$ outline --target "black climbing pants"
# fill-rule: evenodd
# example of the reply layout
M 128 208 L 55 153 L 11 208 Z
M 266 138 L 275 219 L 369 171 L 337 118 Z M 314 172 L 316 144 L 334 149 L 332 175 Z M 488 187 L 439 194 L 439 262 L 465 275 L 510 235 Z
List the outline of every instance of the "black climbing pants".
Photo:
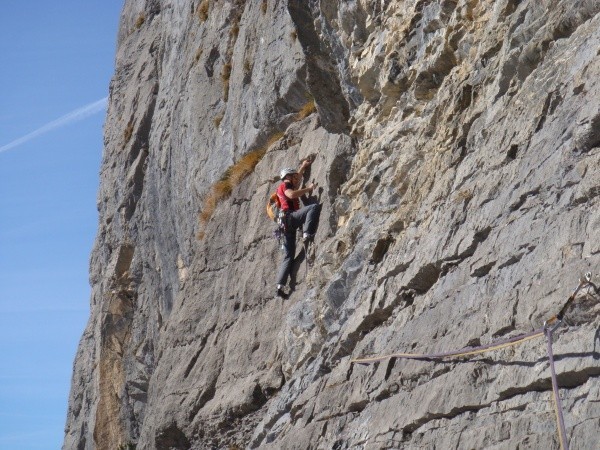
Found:
M 292 268 L 295 255 L 296 245 L 296 232 L 301 226 L 303 229 L 303 233 L 307 233 L 311 235 L 315 234 L 318 223 L 319 216 L 321 208 L 321 204 L 312 204 L 290 213 L 287 216 L 287 231 L 284 236 L 283 251 L 284 249 L 284 257 L 279 270 L 277 281 L 278 285 L 285 285 Z

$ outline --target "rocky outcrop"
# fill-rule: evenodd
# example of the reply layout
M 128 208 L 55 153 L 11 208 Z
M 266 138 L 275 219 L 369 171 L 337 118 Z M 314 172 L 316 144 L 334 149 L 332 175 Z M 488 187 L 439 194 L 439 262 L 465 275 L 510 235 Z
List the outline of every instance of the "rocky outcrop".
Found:
M 481 356 L 441 362 L 392 360 L 368 366 L 351 364 L 352 357 L 403 351 L 427 353 L 483 344 L 535 329 L 559 310 L 585 271 L 598 275 L 600 136 L 600 4 L 596 1 L 471 0 L 211 1 L 127 0 L 122 13 L 115 74 L 111 83 L 98 204 L 100 222 L 91 260 L 91 315 L 76 356 L 64 449 L 344 448 L 558 448 L 545 343 L 540 339 Z M 599 298 L 591 288 L 580 291 L 555 339 L 554 349 L 570 448 L 596 449 L 600 419 L 598 377 Z M 273 297 L 279 253 L 263 208 L 281 169 L 311 155 L 317 157 L 307 177 L 322 186 L 312 200 L 323 203 L 314 264 L 309 268 L 299 251 L 289 300 Z M 207 210 L 208 198 L 249 153 L 259 155 Z

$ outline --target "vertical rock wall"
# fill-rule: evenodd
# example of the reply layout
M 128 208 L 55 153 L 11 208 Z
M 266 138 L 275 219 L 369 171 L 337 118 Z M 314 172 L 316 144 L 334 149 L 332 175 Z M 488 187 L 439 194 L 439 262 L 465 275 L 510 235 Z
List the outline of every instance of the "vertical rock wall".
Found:
M 64 449 L 344 448 L 558 448 L 548 364 L 542 339 L 484 356 L 443 362 L 391 360 L 369 366 L 352 365 L 350 359 L 369 354 L 442 351 L 483 344 L 534 329 L 559 310 L 585 271 L 598 275 L 600 136 L 600 3 L 594 0 L 423 0 L 419 1 L 181 0 L 126 0 L 122 14 L 115 74 L 111 83 L 98 204 L 100 222 L 91 260 L 91 315 L 76 357 Z M 573 449 L 596 449 L 600 421 L 598 296 L 584 288 L 554 342 L 569 443 Z M 323 204 L 314 265 L 308 268 L 301 252 L 292 279 L 293 292 L 287 301 L 274 297 L 274 280 L 280 256 L 263 208 L 281 167 L 295 165 L 308 155 L 317 155 L 309 176 L 322 187 L 312 200 Z M 217 182 L 228 177 L 244 155 L 263 149 L 250 174 L 237 181 L 202 224 L 197 220 Z

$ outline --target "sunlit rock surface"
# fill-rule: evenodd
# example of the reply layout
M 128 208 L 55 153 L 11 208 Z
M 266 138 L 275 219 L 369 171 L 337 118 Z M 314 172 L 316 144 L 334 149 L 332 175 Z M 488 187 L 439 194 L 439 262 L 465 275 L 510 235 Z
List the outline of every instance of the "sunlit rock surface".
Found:
M 100 226 L 91 258 L 91 315 L 75 361 L 64 449 L 382 449 L 559 449 L 545 339 L 541 338 L 481 356 L 441 362 L 392 360 L 368 366 L 350 364 L 353 357 L 400 352 L 430 353 L 480 345 L 538 328 L 560 309 L 587 270 L 598 280 L 600 256 L 600 3 L 595 0 L 402 1 L 332 0 L 175 1 L 126 0 L 122 14 L 114 77 L 111 84 L 98 203 Z M 555 337 L 554 351 L 570 448 L 597 450 L 600 425 L 600 298 L 584 288 Z M 313 265 L 308 267 L 300 251 L 288 301 L 274 297 L 275 276 L 281 256 L 264 208 L 280 167 L 296 165 L 308 155 L 317 155 L 307 179 L 320 183 L 314 199 L 323 203 Z M 250 174 L 234 185 L 230 196 L 219 199 L 207 222 L 198 221 L 211 190 L 244 155 L 266 148 Z

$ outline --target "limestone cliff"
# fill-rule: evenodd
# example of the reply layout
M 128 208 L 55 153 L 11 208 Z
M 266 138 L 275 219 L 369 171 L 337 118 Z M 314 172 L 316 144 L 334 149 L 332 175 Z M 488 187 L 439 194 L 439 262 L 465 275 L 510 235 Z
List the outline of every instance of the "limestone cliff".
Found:
M 439 362 L 392 360 L 368 366 L 351 364 L 352 357 L 406 351 L 424 353 L 484 344 L 536 329 L 562 306 L 583 273 L 590 270 L 597 279 L 600 256 L 600 3 L 596 0 L 126 0 L 121 18 L 115 72 L 111 85 L 98 203 L 100 222 L 91 260 L 91 315 L 75 360 L 64 449 L 206 449 L 210 448 L 335 449 L 550 449 L 559 447 L 552 401 L 549 367 L 543 338 L 477 357 Z M 588 289 L 580 292 L 553 344 L 570 448 L 597 450 L 600 426 L 599 299 Z M 264 208 L 280 169 L 313 154 L 317 156 L 307 177 L 322 186 L 313 199 L 323 203 L 314 264 L 308 268 L 300 251 L 289 300 L 274 297 L 274 284 L 280 253 Z

